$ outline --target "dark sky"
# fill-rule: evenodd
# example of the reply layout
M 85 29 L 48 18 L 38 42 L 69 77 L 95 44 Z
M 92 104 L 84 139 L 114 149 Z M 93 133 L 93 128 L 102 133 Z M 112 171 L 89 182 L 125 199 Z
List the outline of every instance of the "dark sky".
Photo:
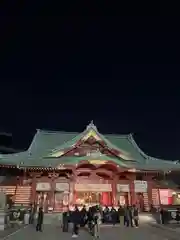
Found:
M 38 5 L 33 3 L 20 6 L 2 6 L 1 11 L 1 22 L 0 29 L 1 33 L 0 46 L 1 55 L 0 76 L 1 80 L 0 85 L 1 92 L 0 97 L 1 104 L 0 131 L 12 132 L 13 136 L 14 146 L 22 149 L 28 146 L 37 128 L 46 129 L 72 131 L 82 131 L 92 119 L 101 133 L 126 133 L 133 132 L 137 142 L 144 151 L 150 155 L 167 159 L 180 159 L 180 93 L 179 72 L 180 68 L 179 53 L 180 36 L 177 17 L 149 16 L 102 16 L 96 9 L 89 6 L 71 6 L 58 15 L 58 9 L 49 5 L 45 1 Z

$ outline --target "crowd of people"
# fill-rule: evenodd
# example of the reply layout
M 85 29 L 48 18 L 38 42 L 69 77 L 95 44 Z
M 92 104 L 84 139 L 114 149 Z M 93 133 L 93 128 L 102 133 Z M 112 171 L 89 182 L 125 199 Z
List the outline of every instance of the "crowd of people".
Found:
M 65 219 L 67 219 L 63 222 L 64 228 L 66 224 L 72 223 L 72 230 L 73 234 L 72 237 L 74 238 L 78 237 L 79 232 L 79 228 L 87 226 L 89 233 L 93 235 L 94 237 L 99 238 L 100 234 L 100 226 L 102 223 L 106 223 L 114 225 L 119 224 L 122 226 L 131 227 L 136 227 L 136 229 L 139 225 L 139 213 L 138 209 L 135 205 L 131 206 L 127 205 L 128 206 L 119 206 L 118 210 L 113 207 L 109 208 L 107 205 L 103 210 L 101 206 L 95 205 L 96 206 L 92 206 L 88 209 L 84 206 L 80 211 L 76 205 L 74 211 L 69 211 L 64 213 Z M 42 208 L 40 208 L 38 214 L 37 220 L 36 231 L 42 231 L 43 217 L 43 212 Z
M 80 210 L 79 210 L 77 206 L 76 206 L 74 211 L 69 212 L 69 222 L 73 223 L 73 233 L 72 237 L 77 237 L 79 232 L 79 227 L 82 227 L 87 226 L 91 234 L 98 238 L 100 235 L 100 225 L 103 223 L 111 223 L 112 225 L 119 224 L 122 226 L 131 227 L 136 227 L 136 229 L 139 225 L 139 216 L 138 209 L 135 205 L 131 206 L 123 206 L 125 207 L 120 206 L 117 211 L 113 206 L 110 210 L 107 206 L 106 206 L 103 211 L 100 206 L 96 205 L 91 207 L 87 210 L 85 206 Z

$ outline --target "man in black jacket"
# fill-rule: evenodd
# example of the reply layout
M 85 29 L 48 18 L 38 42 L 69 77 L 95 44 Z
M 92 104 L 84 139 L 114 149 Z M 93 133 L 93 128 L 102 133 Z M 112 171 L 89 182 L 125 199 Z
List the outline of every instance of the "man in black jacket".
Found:
M 80 212 L 80 218 L 81 216 L 80 222 L 80 226 L 83 227 L 84 227 L 87 221 L 87 213 L 86 208 L 84 205 Z
M 76 205 L 75 208 L 75 209 L 72 213 L 71 220 L 72 218 L 73 228 L 73 233 L 72 237 L 74 238 L 78 237 L 79 230 L 79 226 L 81 219 L 80 212 L 77 207 Z
M 41 206 L 39 209 L 38 217 L 37 220 L 36 231 L 38 231 L 42 232 L 42 227 L 44 214 Z

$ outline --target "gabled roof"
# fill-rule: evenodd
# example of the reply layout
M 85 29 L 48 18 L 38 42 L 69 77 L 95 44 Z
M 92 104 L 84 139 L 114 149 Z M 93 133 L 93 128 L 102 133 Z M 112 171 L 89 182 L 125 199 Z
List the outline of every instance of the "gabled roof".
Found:
M 34 137 L 32 142 L 28 150 L 29 154 L 36 156 L 47 156 L 51 157 L 51 155 L 64 149 L 73 148 L 71 147 L 75 146 L 76 142 L 80 140 L 84 137 L 88 136 L 89 133 L 93 133 L 97 134 L 98 137 L 106 143 L 109 148 L 112 148 L 117 150 L 121 152 L 124 156 L 121 158 L 126 157 L 126 153 L 130 159 L 128 160 L 135 160 L 141 163 L 145 161 L 144 157 L 138 149 L 136 149 L 131 141 L 131 136 L 130 134 L 126 135 L 118 135 L 108 134 L 102 135 L 102 134 L 98 132 L 97 128 L 92 123 L 81 133 L 76 133 L 78 132 L 73 133 L 61 132 L 49 131 L 37 130 L 37 132 Z
M 104 141 L 109 149 L 114 149 L 120 152 L 120 155 L 111 159 L 115 163 L 127 168 L 133 168 L 147 170 L 158 170 L 167 171 L 179 169 L 180 171 L 180 164 L 176 162 L 171 161 L 167 161 L 160 159 L 154 158 L 147 155 L 140 149 L 133 138 L 132 134 L 122 135 L 107 134 L 103 135 L 99 133 L 95 125 L 91 122 L 82 133 L 73 132 L 75 133 L 51 131 L 38 130 L 34 137 L 30 146 L 27 151 L 19 153 L 13 154 L 3 155 L 5 154 L 0 155 L 0 164 L 9 164 L 23 166 L 33 166 L 46 167 L 51 166 L 55 167 L 61 164 L 68 164 L 77 163 L 82 160 L 81 157 L 66 157 L 62 155 L 55 154 L 62 151 L 62 150 L 75 147 L 77 142 L 87 138 L 93 134 L 98 138 Z M 106 156 L 101 156 L 100 159 L 108 157 Z M 82 158 L 85 160 L 85 157 Z

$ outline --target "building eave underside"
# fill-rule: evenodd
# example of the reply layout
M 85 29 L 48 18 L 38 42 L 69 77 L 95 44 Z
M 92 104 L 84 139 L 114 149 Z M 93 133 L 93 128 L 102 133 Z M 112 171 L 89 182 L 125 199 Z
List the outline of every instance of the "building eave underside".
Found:
M 11 159 L 13 158 L 7 158 L 1 159 L 0 163 L 1 167 L 2 165 L 7 166 L 12 166 L 26 168 L 32 168 L 30 167 L 37 168 L 57 168 L 62 165 L 71 166 L 78 164 L 78 161 L 70 163 L 66 162 L 67 161 L 60 159 L 62 158 L 53 158 L 49 159 L 39 158 L 38 162 L 37 159 L 33 159 L 31 156 L 27 156 L 24 151 L 20 158 L 18 157 Z M 120 168 L 131 169 L 143 171 L 154 171 L 161 172 L 176 171 L 180 171 L 180 164 L 176 164 L 170 163 L 166 161 L 163 165 L 161 161 L 154 160 L 150 160 L 151 163 L 142 164 L 126 162 L 124 160 L 123 165 L 120 161 L 119 164 L 115 162 Z

